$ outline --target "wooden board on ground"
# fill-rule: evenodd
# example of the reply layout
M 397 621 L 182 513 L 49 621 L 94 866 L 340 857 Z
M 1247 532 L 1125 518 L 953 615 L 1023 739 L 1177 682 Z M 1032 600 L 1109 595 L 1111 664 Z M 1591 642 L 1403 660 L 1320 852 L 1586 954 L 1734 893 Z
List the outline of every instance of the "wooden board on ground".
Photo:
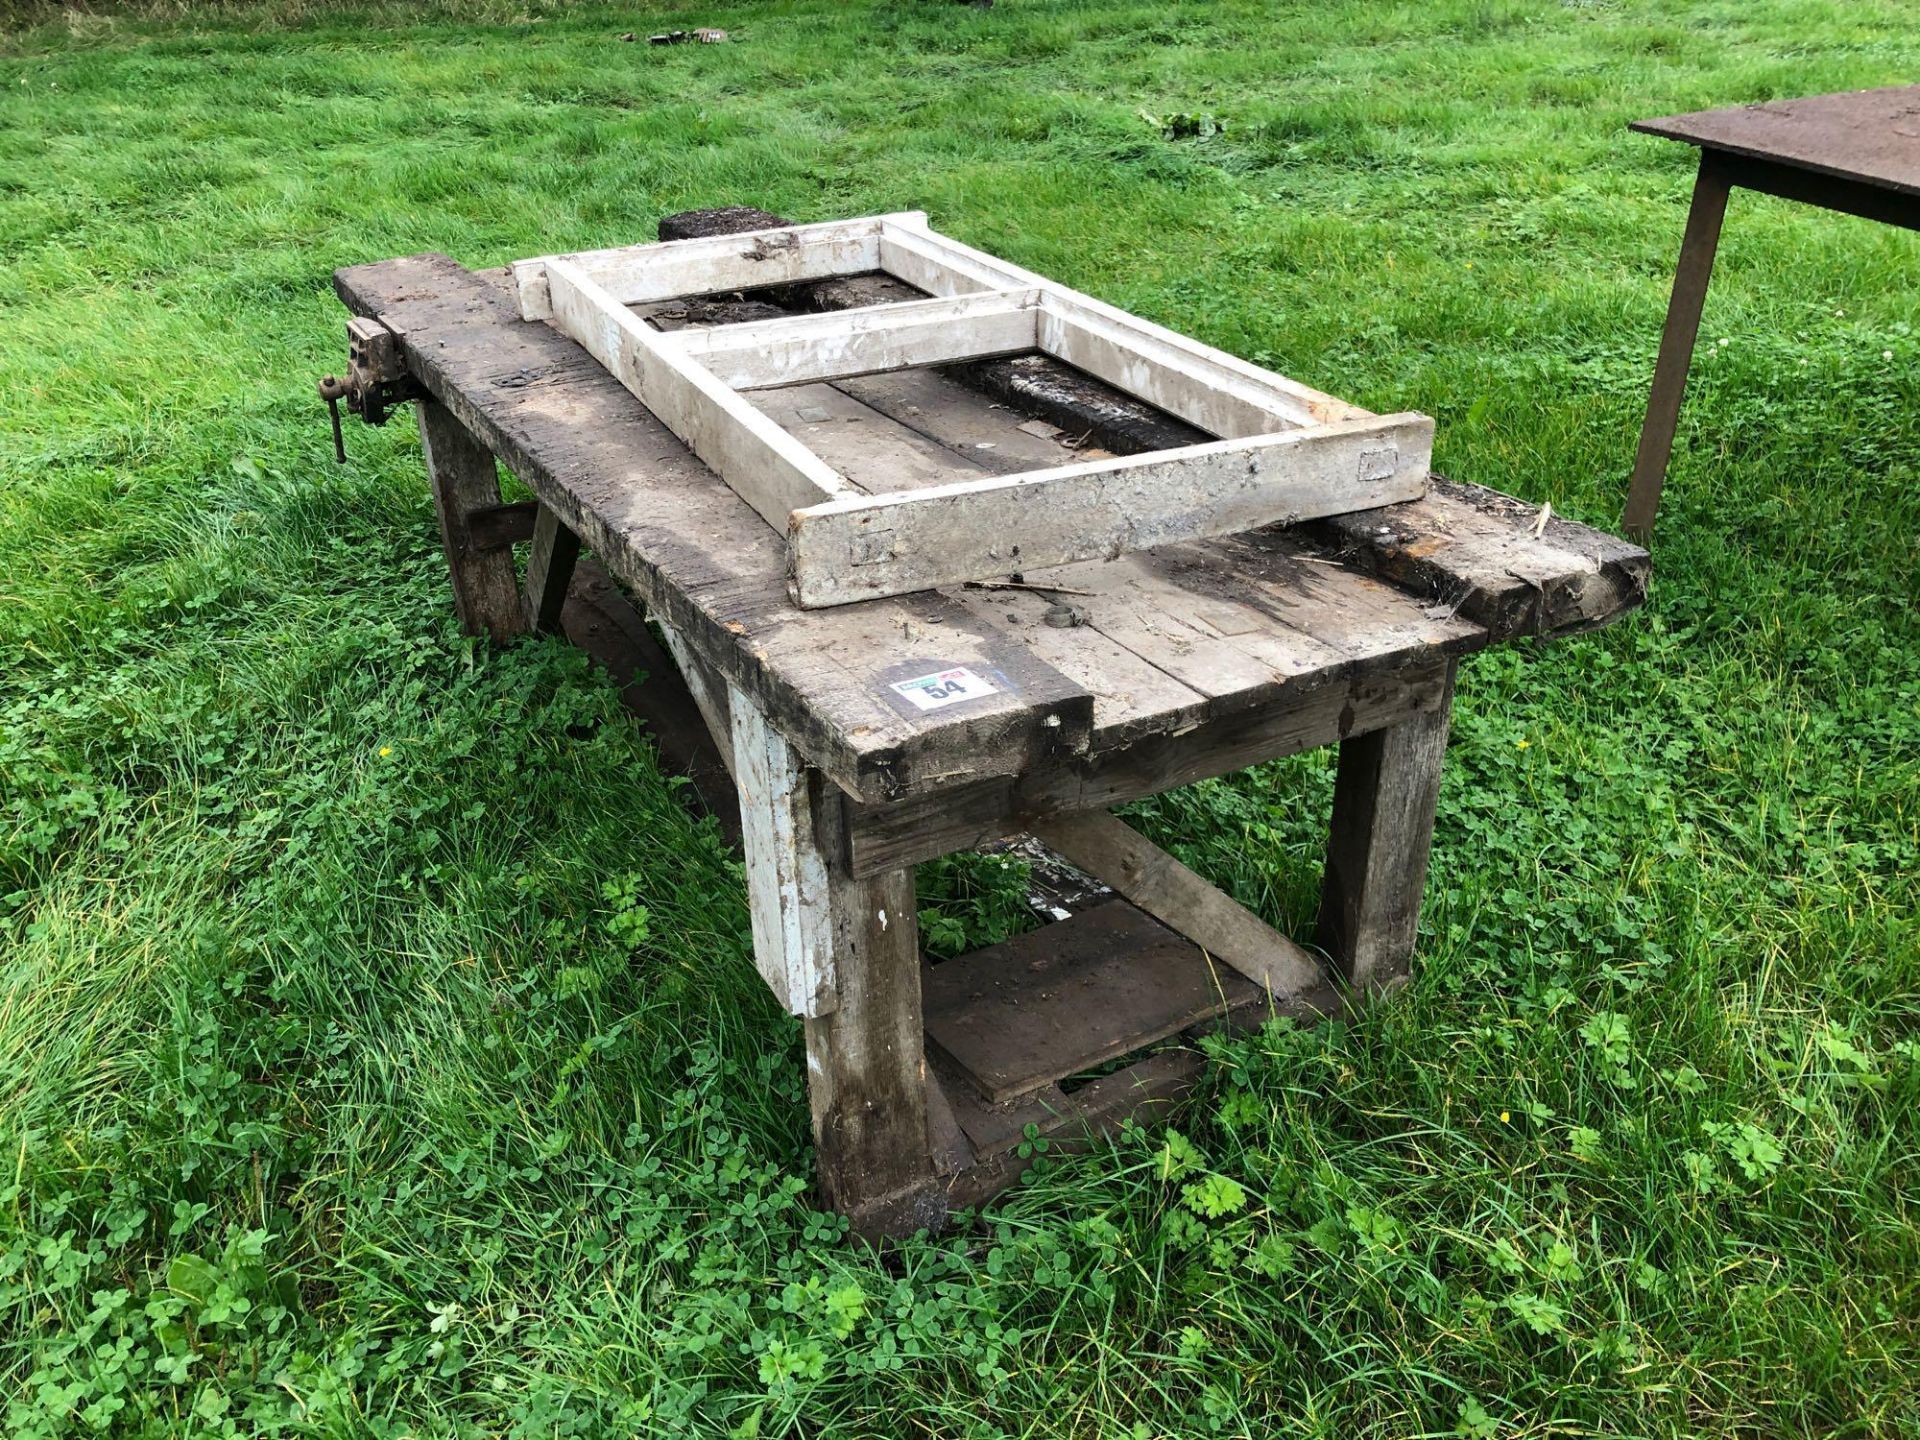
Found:
M 990 1106 L 979 1100 L 965 1081 L 956 1081 L 953 1106 L 957 1122 L 980 1157 L 975 1164 L 947 1179 L 947 1201 L 954 1208 L 976 1204 L 1013 1184 L 1032 1162 L 1018 1154 L 1028 1126 L 1048 1141 L 1051 1156 L 1079 1152 L 1118 1132 L 1126 1122 L 1153 1125 L 1185 1097 L 1202 1076 L 1205 1060 L 1196 1049 L 1168 1047 L 1067 1093 L 1051 1085 L 1004 1106 Z
M 1001 1103 L 1136 1050 L 1238 1006 L 1259 1003 L 1263 992 L 1235 972 L 1212 965 L 1196 947 L 1129 904 L 1111 902 L 995 946 L 931 968 L 922 983 L 927 1034 L 989 1102 Z

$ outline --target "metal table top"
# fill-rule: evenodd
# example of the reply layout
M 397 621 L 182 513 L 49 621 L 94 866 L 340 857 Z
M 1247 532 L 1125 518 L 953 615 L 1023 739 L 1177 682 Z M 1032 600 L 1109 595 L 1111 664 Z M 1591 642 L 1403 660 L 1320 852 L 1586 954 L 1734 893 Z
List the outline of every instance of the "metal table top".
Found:
M 1779 100 L 1638 121 L 1631 129 L 1717 151 L 1801 169 L 1904 194 L 1920 196 L 1920 84 Z

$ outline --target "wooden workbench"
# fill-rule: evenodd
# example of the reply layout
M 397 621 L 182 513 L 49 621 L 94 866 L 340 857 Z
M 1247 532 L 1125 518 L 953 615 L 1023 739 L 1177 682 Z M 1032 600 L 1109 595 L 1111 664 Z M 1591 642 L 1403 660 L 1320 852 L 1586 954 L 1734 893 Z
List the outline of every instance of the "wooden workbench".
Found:
M 1321 1014 L 1405 975 L 1415 935 L 1456 663 L 1477 649 L 1521 636 L 1548 637 L 1609 623 L 1643 599 L 1648 557 L 1638 548 L 1487 490 L 1436 480 L 1424 500 L 1320 522 L 1028 574 L 1021 588 L 961 588 L 803 612 L 788 602 L 780 537 L 598 364 L 546 325 L 519 320 L 502 272 L 478 274 L 431 254 L 339 271 L 337 291 L 355 315 L 378 318 L 419 386 L 421 430 L 462 621 L 502 641 L 528 628 L 623 634 L 644 663 L 664 749 L 693 764 L 704 741 L 672 718 L 681 696 L 711 727 L 706 774 L 732 773 L 746 846 L 759 970 L 805 1026 L 822 1198 L 874 1235 L 928 1226 L 1010 1182 L 1027 1125 L 1068 1144 L 1178 1095 L 1197 1072 L 1194 1051 L 1164 1043 L 1225 1015 Z M 1110 806 L 1325 743 L 1341 746 L 1319 933 L 1330 971 L 1105 813 Z M 762 405 L 856 483 L 883 475 L 893 488 L 1058 463 L 1080 437 L 950 374 L 917 371 L 762 393 Z M 926 967 L 917 946 L 914 863 L 1022 833 L 1037 837 L 1126 895 L 981 953 Z M 968 671 L 967 698 L 922 710 L 899 684 L 950 671 Z M 501 506 L 495 456 L 539 497 L 532 508 Z M 639 602 L 680 664 L 669 669 L 606 572 Z M 1072 1077 L 1134 1053 L 1145 1057 L 1077 1087 Z M 700 323 L 687 308 L 657 307 L 657 324 Z M 522 590 L 511 544 L 531 544 Z M 605 570 L 575 568 L 583 545 Z

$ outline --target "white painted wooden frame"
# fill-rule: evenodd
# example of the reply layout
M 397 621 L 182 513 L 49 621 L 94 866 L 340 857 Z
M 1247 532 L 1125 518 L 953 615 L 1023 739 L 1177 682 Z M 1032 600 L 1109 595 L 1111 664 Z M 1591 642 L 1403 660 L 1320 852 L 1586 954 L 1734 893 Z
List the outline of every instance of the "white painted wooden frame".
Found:
M 770 523 L 788 533 L 791 592 L 803 608 L 839 604 L 1394 503 L 1425 493 L 1434 422 L 1414 412 L 1381 417 L 1187 338 L 931 231 L 922 213 L 907 213 L 528 260 L 513 267 L 524 317 L 546 320 L 587 349 Z M 866 494 L 744 398 L 746 391 L 1022 352 L 1044 351 L 1219 438 L 1205 444 L 908 491 Z M 627 308 L 637 304 L 881 270 L 932 295 L 932 299 L 676 332 L 658 332 Z

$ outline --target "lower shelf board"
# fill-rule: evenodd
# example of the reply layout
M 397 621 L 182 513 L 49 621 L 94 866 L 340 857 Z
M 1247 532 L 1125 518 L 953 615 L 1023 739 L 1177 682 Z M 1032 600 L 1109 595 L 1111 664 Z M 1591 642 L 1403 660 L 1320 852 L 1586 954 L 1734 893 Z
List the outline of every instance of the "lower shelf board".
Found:
M 1171 1046 L 1067 1093 L 1054 1084 L 1005 1106 L 985 1106 L 964 1081 L 948 1082 L 953 1115 L 978 1158 L 970 1164 L 941 1172 L 950 1208 L 979 1204 L 1013 1185 L 1031 1162 L 1018 1152 L 1028 1126 L 1048 1140 L 1052 1155 L 1075 1153 L 1118 1131 L 1128 1119 L 1146 1125 L 1182 1099 L 1200 1079 L 1206 1061 L 1197 1050 Z
M 939 1053 L 989 1104 L 1003 1104 L 1237 1010 L 1265 1005 L 1262 988 L 1208 957 L 1198 947 L 1125 902 L 1112 901 L 981 951 L 930 968 L 922 984 L 926 1032 Z

